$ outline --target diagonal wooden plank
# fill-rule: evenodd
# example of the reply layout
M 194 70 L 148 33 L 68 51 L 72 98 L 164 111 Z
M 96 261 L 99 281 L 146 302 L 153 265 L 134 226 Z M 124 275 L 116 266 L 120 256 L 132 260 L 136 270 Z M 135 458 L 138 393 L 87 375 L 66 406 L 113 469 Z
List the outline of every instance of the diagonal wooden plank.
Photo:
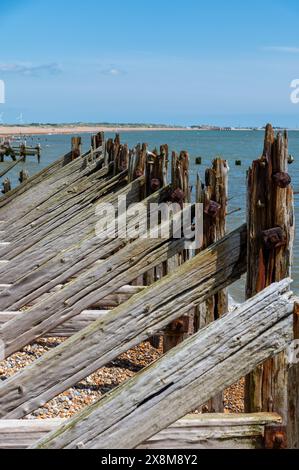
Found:
M 118 238 L 109 238 L 105 240 L 100 240 L 95 234 L 94 228 L 87 236 L 70 247 L 50 259 L 45 258 L 45 252 L 42 250 L 43 262 L 39 262 L 39 267 L 32 266 L 32 257 L 21 256 L 11 262 L 10 267 L 5 269 L 5 279 L 13 282 L 13 286 L 0 295 L 0 307 L 2 310 L 7 309 L 15 310 L 27 305 L 45 293 L 50 291 L 57 285 L 62 284 L 81 271 L 88 268 L 100 259 L 106 258 L 128 244 L 130 240 L 124 237 L 122 230 Z M 128 186 L 129 202 L 138 201 L 139 185 L 138 179 Z M 143 201 L 146 207 L 152 207 L 149 205 L 160 200 L 163 191 L 159 191 Z M 134 221 L 138 222 L 138 215 L 127 216 L 127 222 L 134 226 Z M 35 263 L 37 258 L 35 255 Z
M 47 199 L 49 194 L 53 193 L 53 191 L 63 187 L 67 181 L 73 181 L 80 176 L 80 169 L 86 169 L 86 159 L 89 158 L 90 152 L 87 152 L 79 158 L 71 162 L 64 166 L 62 160 L 60 160 L 30 179 L 23 185 L 21 185 L 20 190 L 12 191 L 12 197 L 8 197 L 5 204 L 0 209 L 1 218 L 9 218 L 13 215 L 14 219 L 29 210 L 32 206 L 35 206 Z M 22 200 L 22 204 L 20 206 L 20 200 Z M 71 155 L 68 153 L 67 158 Z
M 105 396 L 96 403 L 79 413 L 60 428 L 39 441 L 33 448 L 61 449 L 77 448 L 118 449 L 135 448 L 185 415 L 199 404 L 205 402 L 217 393 L 238 380 L 268 357 L 275 355 L 285 349 L 293 339 L 293 321 L 294 299 L 288 291 L 291 282 L 289 279 L 273 285 L 237 309 L 211 324 L 174 349 L 123 385 Z
M 181 266 L 177 270 L 115 309 L 103 319 L 95 322 L 44 356 L 33 364 L 0 385 L 0 416 L 11 419 L 22 417 L 41 406 L 49 400 L 78 382 L 122 353 L 157 333 L 173 320 L 189 312 L 191 308 L 205 300 L 212 294 L 236 280 L 245 272 L 246 256 L 246 227 L 243 226 Z M 6 346 L 6 356 L 18 349 L 20 345 L 32 340 L 35 336 L 53 328 L 53 317 L 58 317 L 57 322 L 62 323 L 75 314 L 83 311 L 85 302 L 90 306 L 110 288 L 115 290 L 118 280 L 123 281 L 123 275 L 115 275 L 107 285 L 104 278 L 88 279 L 84 288 L 76 295 L 71 294 L 60 312 L 55 304 L 52 317 L 41 324 L 37 317 L 32 330 L 28 333 L 26 323 L 13 321 L 1 328 L 1 334 Z M 142 254 L 142 261 L 146 260 L 147 269 L 154 265 L 151 251 L 148 258 Z M 38 316 L 45 315 L 44 305 L 35 311 Z M 97 285 L 104 281 L 104 285 L 100 290 Z M 48 307 L 53 309 L 53 298 Z M 19 325 L 22 329 L 23 337 L 19 332 Z M 154 263 L 163 261 L 156 258 Z M 128 269 L 124 274 L 128 277 Z M 137 272 L 141 272 L 139 266 Z
M 83 240 L 92 233 L 94 237 L 95 226 L 98 220 L 96 213 L 95 205 L 91 204 L 88 208 L 86 208 L 68 220 L 61 223 L 51 231 L 50 228 L 47 235 L 43 237 L 38 236 L 30 238 L 27 248 L 21 245 L 15 246 L 15 250 L 9 250 L 8 257 L 14 261 L 7 269 L 6 265 L 0 272 L 4 273 L 6 281 L 13 283 L 25 273 L 28 273 L 28 267 L 38 267 L 58 254 Z M 118 196 L 122 195 L 126 195 L 128 203 L 135 202 L 140 199 L 140 189 L 145 179 L 141 178 L 124 187 L 115 193 L 105 195 L 97 202 L 106 203 L 110 203 L 117 206 L 118 202 Z

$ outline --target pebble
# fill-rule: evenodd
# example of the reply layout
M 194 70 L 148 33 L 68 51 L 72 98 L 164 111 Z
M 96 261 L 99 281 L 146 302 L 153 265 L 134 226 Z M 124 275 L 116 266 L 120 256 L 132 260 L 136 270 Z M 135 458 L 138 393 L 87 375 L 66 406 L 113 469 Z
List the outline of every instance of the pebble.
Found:
M 157 360 L 162 355 L 162 350 L 157 350 L 152 347 L 149 342 L 145 342 L 122 355 L 70 389 L 64 392 L 50 401 L 41 408 L 28 415 L 26 419 L 70 418 L 85 407 L 92 404 L 103 396 L 147 366 Z M 61 344 L 64 340 L 60 338 L 39 339 L 35 344 L 25 347 L 24 350 L 9 357 L 6 361 L 0 362 L 0 381 L 5 380 L 32 363 L 46 352 Z M 244 412 L 243 400 L 244 396 L 244 380 L 233 386 L 225 392 L 225 412 Z

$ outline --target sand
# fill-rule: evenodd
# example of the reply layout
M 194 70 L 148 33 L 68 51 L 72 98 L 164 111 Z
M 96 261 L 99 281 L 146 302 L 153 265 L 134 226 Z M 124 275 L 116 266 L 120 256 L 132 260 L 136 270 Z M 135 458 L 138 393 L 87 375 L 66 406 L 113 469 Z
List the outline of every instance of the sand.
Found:
M 139 131 L 143 132 L 148 131 L 165 131 L 174 130 L 172 131 L 193 130 L 188 128 L 176 127 L 130 127 L 122 126 L 118 127 L 102 126 L 85 126 L 63 126 L 59 127 L 47 126 L 0 126 L 0 136 L 27 135 L 36 135 L 61 134 L 59 135 L 75 134 L 105 132 L 124 132 Z

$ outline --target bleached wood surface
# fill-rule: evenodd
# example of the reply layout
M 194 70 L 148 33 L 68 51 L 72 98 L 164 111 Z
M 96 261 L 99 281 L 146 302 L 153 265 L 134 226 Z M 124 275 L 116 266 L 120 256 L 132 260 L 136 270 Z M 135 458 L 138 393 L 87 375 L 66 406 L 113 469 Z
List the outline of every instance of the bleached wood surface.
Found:
M 55 396 L 75 384 L 124 352 L 157 333 L 173 320 L 189 312 L 192 307 L 205 300 L 208 296 L 236 280 L 244 273 L 246 261 L 246 230 L 243 226 L 201 253 L 158 282 L 133 297 L 128 301 L 115 309 L 101 320 L 95 322 L 23 370 L 0 385 L 0 417 L 19 418 L 38 408 Z M 56 313 L 61 324 L 75 314 L 73 310 L 79 308 L 78 315 L 83 309 L 83 290 L 77 296 L 70 296 L 71 300 L 64 313 Z M 17 322 L 13 320 L 1 328 L 1 333 L 5 328 L 12 336 L 8 351 L 4 351 L 8 356 L 12 343 L 16 349 L 20 339 L 18 335 Z M 98 290 L 94 287 L 98 284 L 94 282 L 86 284 L 91 291 L 86 304 L 90 305 L 98 299 Z M 53 329 L 53 317 L 45 320 L 48 332 Z M 117 279 L 116 273 L 110 283 L 115 290 Z M 37 323 L 30 335 L 40 329 L 41 325 Z M 27 343 L 28 333 L 23 322 L 25 341 Z M 104 281 L 97 276 L 97 282 Z M 49 309 L 54 307 L 50 301 Z M 44 313 L 44 305 L 40 312 Z
M 200 331 L 150 366 L 91 406 L 79 413 L 59 429 L 37 443 L 34 448 L 84 448 L 119 449 L 134 448 L 158 433 L 219 392 L 234 383 L 269 357 L 279 353 L 289 345 L 293 338 L 293 318 L 294 302 L 289 291 L 290 280 L 285 280 L 278 284 L 274 284 L 235 310 Z
M 63 338 L 70 337 L 76 333 L 82 330 L 93 322 L 103 318 L 103 316 L 109 313 L 109 310 L 86 310 L 77 316 L 66 322 L 61 325 L 57 326 L 54 330 L 47 333 L 44 337 L 59 337 Z M 0 326 L 11 320 L 16 318 L 21 315 L 27 314 L 23 312 L 0 312 Z
M 187 449 L 232 448 L 251 449 L 263 447 L 263 434 L 265 425 L 281 424 L 281 418 L 276 413 L 259 413 L 250 415 L 236 414 L 219 414 L 189 415 L 170 426 L 139 446 L 140 449 Z M 25 449 L 33 445 L 40 439 L 46 437 L 47 433 L 55 431 L 67 421 L 62 419 L 51 419 L 41 420 L 36 419 L 32 420 L 0 420 L 0 450 L 7 449 Z
M 88 247 L 89 239 L 93 237 L 93 247 L 101 246 L 100 240 L 95 237 L 95 227 L 98 220 L 94 204 L 90 206 L 86 209 L 80 212 L 69 220 L 49 232 L 44 238 L 36 240 L 33 236 L 28 247 L 23 247 L 18 244 L 13 246 L 17 249 L 17 254 L 13 254 L 10 250 L 7 256 L 11 263 L 2 270 L 0 265 L 0 275 L 5 277 L 6 281 L 15 283 L 23 277 L 25 272 L 29 276 L 32 271 L 44 267 L 44 264 L 51 260 L 56 256 L 67 251 L 72 247 L 77 251 L 82 240 L 82 249 L 87 249 L 86 256 L 88 253 Z M 127 197 L 129 203 L 139 201 L 140 184 L 143 184 L 141 179 L 124 188 L 114 193 L 103 196 L 100 200 L 101 203 L 110 203 L 115 206 L 118 202 L 118 196 L 123 195 Z M 73 265 L 78 259 L 73 258 Z

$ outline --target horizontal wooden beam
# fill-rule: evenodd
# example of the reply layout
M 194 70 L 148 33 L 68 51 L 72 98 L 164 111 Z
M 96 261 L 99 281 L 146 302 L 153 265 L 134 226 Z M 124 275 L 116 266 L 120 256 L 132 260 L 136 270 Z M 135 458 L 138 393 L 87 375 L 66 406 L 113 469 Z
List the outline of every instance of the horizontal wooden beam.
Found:
M 83 410 L 61 427 L 37 443 L 33 448 L 43 448 L 56 449 L 63 448 L 128 449 L 135 448 L 185 415 L 189 412 L 241 378 L 269 357 L 278 354 L 290 344 L 294 336 L 293 329 L 293 321 L 294 299 L 289 291 L 291 280 L 285 280 L 278 284 L 274 284 L 235 310 L 203 329 L 183 343 L 170 351 L 159 360 L 113 391 L 91 406 Z
M 227 449 L 231 448 L 236 449 L 255 449 L 263 447 L 263 437 L 265 425 L 280 424 L 281 420 L 280 416 L 274 413 L 258 413 L 249 415 L 235 414 L 215 414 L 189 415 L 170 426 L 139 446 L 140 449 L 208 449 L 212 448 Z M 68 420 L 60 419 L 32 420 L 0 420 L 0 450 L 9 449 L 25 449 L 33 445 L 39 440 L 46 437 L 47 433 L 56 431 L 61 426 L 65 424 Z
M 58 326 L 53 330 L 45 334 L 45 338 L 58 337 L 63 338 L 70 337 L 82 330 L 96 320 L 103 319 L 104 315 L 108 314 L 111 311 L 107 310 L 85 310 L 81 314 Z M 10 312 L 0 312 L 0 327 L 7 322 L 20 316 L 26 314 L 26 312 Z

